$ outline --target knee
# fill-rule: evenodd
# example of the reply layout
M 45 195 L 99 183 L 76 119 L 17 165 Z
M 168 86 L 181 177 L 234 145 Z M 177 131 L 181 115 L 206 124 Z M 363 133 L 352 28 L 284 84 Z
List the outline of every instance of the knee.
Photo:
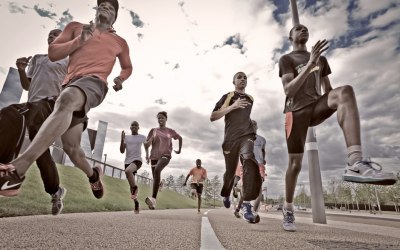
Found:
M 355 100 L 355 96 L 354 91 L 352 87 L 353 86 L 346 85 L 339 88 L 339 97 L 341 101 L 341 102 L 352 101 L 350 100 Z
M 83 157 L 85 156 L 83 152 L 81 152 L 80 147 L 79 145 L 65 144 L 63 144 L 63 148 L 65 152 L 68 156 L 83 156 Z
M 293 160 L 289 162 L 288 171 L 289 171 L 297 175 L 301 171 L 302 165 L 301 167 L 301 162 L 296 160 Z

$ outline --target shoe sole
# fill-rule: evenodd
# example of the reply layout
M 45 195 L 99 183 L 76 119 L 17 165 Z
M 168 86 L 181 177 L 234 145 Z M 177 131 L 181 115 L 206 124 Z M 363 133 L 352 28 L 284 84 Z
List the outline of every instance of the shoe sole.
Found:
M 154 210 L 155 208 L 153 205 L 152 201 L 147 197 L 146 196 L 145 202 L 149 207 L 149 209 Z
M 291 228 L 291 229 L 283 227 L 283 230 L 289 232 L 295 232 L 296 230 L 296 228 Z
M 379 179 L 365 178 L 357 176 L 343 176 L 343 181 L 359 183 L 365 184 L 382 185 L 392 185 L 396 183 L 397 181 L 398 180 L 390 179 Z
M 16 189 L 18 190 L 6 190 L 0 191 L 0 197 L 10 197 L 17 196 L 19 193 L 20 189 Z

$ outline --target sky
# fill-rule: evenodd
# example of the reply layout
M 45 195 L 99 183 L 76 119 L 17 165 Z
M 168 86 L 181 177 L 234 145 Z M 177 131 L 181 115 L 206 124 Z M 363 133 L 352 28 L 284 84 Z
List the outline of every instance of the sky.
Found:
M 288 160 L 285 138 L 283 109 L 285 98 L 281 81 L 278 75 L 278 60 L 292 49 L 288 40 L 288 33 L 292 25 L 289 0 L 150 0 L 142 1 L 120 0 L 120 7 L 114 27 L 117 33 L 128 42 L 134 72 L 124 84 L 122 92 L 114 92 L 111 88 L 103 103 L 89 112 L 89 128 L 96 129 L 99 120 L 109 122 L 104 151 L 107 155 L 107 163 L 123 168 L 124 155 L 119 152 L 121 130 L 129 133 L 130 123 L 135 120 L 140 123 L 139 133 L 147 135 L 150 129 L 158 126 L 156 115 L 159 111 L 168 111 L 167 125 L 183 136 L 183 146 L 181 155 L 173 154 L 170 164 L 163 170 L 162 177 L 186 175 L 194 165 L 197 158 L 201 159 L 211 178 L 217 175 L 221 178 L 225 168 L 221 145 L 224 131 L 224 119 L 210 123 L 209 117 L 216 103 L 222 95 L 234 90 L 232 78 L 236 72 L 243 71 L 249 76 L 246 90 L 255 100 L 251 117 L 258 122 L 258 133 L 266 138 L 268 196 L 276 197 L 284 194 L 284 177 Z M 300 22 L 309 28 L 310 36 L 308 49 L 318 40 L 327 39 L 331 48 L 325 53 L 333 73 L 329 76 L 333 88 L 350 84 L 355 90 L 360 114 L 363 153 L 379 163 L 388 171 L 398 172 L 400 160 L 400 94 L 399 90 L 400 48 L 400 2 L 396 0 L 325 0 L 319 1 L 297 0 Z M 95 16 L 96 0 L 27 0 L 13 1 L 1 0 L 0 5 L 0 18 L 3 24 L 0 51 L 0 89 L 3 84 L 9 67 L 15 67 L 15 62 L 18 57 L 47 53 L 47 34 L 51 29 L 62 28 L 70 21 L 89 23 Z M 325 187 L 333 179 L 341 179 L 346 161 L 346 148 L 344 139 L 335 114 L 316 128 L 322 181 Z M 307 158 L 305 153 L 303 168 L 299 176 L 298 184 L 309 186 Z M 110 83 L 119 73 L 119 66 L 117 62 L 109 79 Z M 145 164 L 139 172 L 150 171 L 150 166 Z M 27 94 L 23 93 L 22 101 L 26 101 Z

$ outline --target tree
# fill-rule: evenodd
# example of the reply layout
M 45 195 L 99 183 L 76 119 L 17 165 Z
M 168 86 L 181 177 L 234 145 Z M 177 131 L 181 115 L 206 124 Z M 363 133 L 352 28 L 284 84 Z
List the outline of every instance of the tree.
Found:
M 174 188 L 175 184 L 174 176 L 170 175 L 169 175 L 166 180 L 166 186 L 169 188 Z

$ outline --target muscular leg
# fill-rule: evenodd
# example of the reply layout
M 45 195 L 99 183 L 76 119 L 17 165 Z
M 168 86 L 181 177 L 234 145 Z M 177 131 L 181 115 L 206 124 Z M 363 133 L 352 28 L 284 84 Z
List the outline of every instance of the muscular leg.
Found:
M 90 178 L 93 174 L 93 170 L 89 163 L 86 159 L 85 154 L 83 150 L 80 145 L 81 138 L 83 127 L 83 123 L 81 123 L 67 130 L 61 137 L 63 145 L 63 148 L 66 153 L 74 164 L 80 169 Z
M 301 153 L 297 154 L 289 154 L 289 164 L 286 173 L 285 181 L 286 191 L 286 202 L 288 203 L 292 203 L 293 201 L 295 189 L 297 182 L 298 175 L 300 172 L 303 155 L 304 154 Z
M 22 155 L 11 162 L 15 167 L 20 177 L 24 176 L 26 172 L 31 165 L 54 141 L 57 137 L 62 135 L 68 128 L 72 119 L 73 112 L 79 110 L 83 107 L 85 100 L 85 95 L 78 88 L 70 87 L 63 90 L 60 96 L 56 102 L 54 110 L 50 116 L 46 120 L 31 143 Z
M 262 186 L 260 189 L 259 195 L 255 201 L 254 204 L 254 211 L 258 212 L 260 206 L 261 200 L 263 196 L 262 191 Z
M 332 109 L 337 109 L 337 116 L 338 122 L 343 131 L 347 147 L 354 145 L 361 145 L 360 132 L 360 121 L 358 109 L 356 100 L 354 92 L 351 86 L 346 85 L 346 86 L 339 87 L 329 92 L 328 99 L 328 106 Z
M 160 182 L 161 176 L 161 172 L 168 164 L 170 160 L 170 159 L 163 157 L 162 157 L 158 160 L 157 164 L 154 169 L 154 173 L 153 188 L 153 192 L 152 197 L 155 198 L 156 198 L 158 193 Z
M 125 170 L 125 173 L 129 183 L 130 187 L 132 187 L 136 186 L 135 177 L 133 174 L 133 172 L 137 171 L 138 168 L 137 167 L 135 163 L 131 163 Z

